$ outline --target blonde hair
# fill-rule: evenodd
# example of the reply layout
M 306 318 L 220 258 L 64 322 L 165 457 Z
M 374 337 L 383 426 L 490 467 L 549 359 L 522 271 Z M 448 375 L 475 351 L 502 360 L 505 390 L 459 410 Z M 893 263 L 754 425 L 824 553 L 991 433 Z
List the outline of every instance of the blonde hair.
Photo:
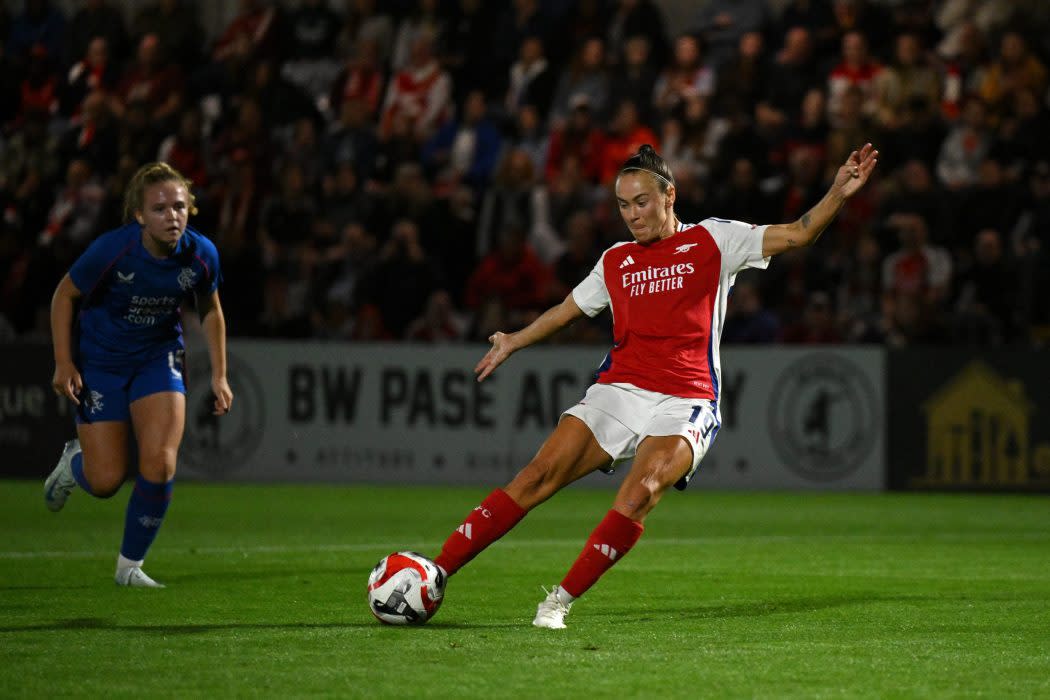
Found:
M 195 198 L 192 192 L 192 181 L 185 177 L 177 170 L 166 162 L 153 162 L 140 167 L 131 178 L 126 190 L 124 200 L 124 223 L 130 222 L 143 207 L 144 193 L 146 188 L 152 185 L 164 182 L 175 182 L 185 187 L 188 196 L 189 212 L 193 216 L 199 212 L 195 205 Z

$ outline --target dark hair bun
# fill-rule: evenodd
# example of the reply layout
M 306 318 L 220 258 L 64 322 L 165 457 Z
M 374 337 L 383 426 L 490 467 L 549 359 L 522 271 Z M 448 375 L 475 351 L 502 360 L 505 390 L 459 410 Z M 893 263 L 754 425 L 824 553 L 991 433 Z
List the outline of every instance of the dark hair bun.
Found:
M 644 144 L 638 149 L 638 154 L 645 156 L 656 155 L 655 150 L 652 145 L 648 144 Z
M 660 180 L 661 189 L 666 191 L 667 186 L 674 184 L 674 177 L 666 163 L 663 159 L 650 144 L 643 144 L 637 152 L 626 161 L 621 168 L 621 173 L 627 170 L 638 170 L 650 172 Z

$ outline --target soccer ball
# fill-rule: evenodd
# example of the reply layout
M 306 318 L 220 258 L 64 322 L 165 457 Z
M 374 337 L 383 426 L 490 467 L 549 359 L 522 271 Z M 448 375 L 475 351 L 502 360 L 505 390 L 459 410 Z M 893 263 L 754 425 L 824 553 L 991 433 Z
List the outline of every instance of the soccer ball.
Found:
M 445 577 L 435 562 L 417 553 L 405 551 L 392 553 L 378 562 L 369 576 L 367 591 L 369 607 L 373 615 L 383 623 L 395 625 L 421 625 L 431 618 L 437 611 L 443 600 Z

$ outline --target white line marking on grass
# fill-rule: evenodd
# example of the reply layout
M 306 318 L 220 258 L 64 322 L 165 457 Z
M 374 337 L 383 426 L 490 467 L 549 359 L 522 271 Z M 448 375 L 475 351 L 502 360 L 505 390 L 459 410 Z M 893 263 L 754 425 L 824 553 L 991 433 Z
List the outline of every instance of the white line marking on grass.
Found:
M 685 537 L 652 537 L 641 540 L 648 546 L 669 546 L 712 545 L 748 543 L 758 545 L 770 543 L 820 541 L 866 542 L 892 544 L 929 540 L 936 541 L 990 542 L 1001 541 L 1050 541 L 1050 533 L 1037 532 L 1019 533 L 984 533 L 959 532 L 955 533 L 909 534 L 872 534 L 868 533 L 846 534 L 784 535 L 740 535 Z M 165 552 L 179 554 L 214 555 L 331 552 L 430 550 L 440 547 L 441 541 L 348 543 L 342 544 L 326 543 L 290 545 L 258 545 L 211 547 L 188 547 L 164 548 Z M 0 551 L 0 559 L 98 558 L 112 556 L 112 550 L 53 551 L 45 550 Z M 584 538 L 521 539 L 512 537 L 502 541 L 499 546 L 506 548 L 530 548 L 572 546 L 580 546 Z

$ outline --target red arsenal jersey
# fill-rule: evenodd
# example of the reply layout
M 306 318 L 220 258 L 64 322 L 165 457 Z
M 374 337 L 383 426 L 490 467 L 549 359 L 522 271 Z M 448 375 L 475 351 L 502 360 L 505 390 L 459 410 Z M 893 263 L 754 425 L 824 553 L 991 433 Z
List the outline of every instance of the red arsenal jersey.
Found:
M 611 305 L 614 345 L 599 370 L 598 383 L 629 384 L 638 388 L 684 398 L 700 398 L 718 401 L 720 378 L 719 345 L 729 292 L 739 271 L 747 267 L 766 268 L 770 260 L 761 256 L 765 226 L 712 218 L 697 224 L 680 224 L 674 235 L 645 246 L 633 241 L 616 244 L 605 251 L 589 276 L 572 291 L 575 302 L 590 317 Z

